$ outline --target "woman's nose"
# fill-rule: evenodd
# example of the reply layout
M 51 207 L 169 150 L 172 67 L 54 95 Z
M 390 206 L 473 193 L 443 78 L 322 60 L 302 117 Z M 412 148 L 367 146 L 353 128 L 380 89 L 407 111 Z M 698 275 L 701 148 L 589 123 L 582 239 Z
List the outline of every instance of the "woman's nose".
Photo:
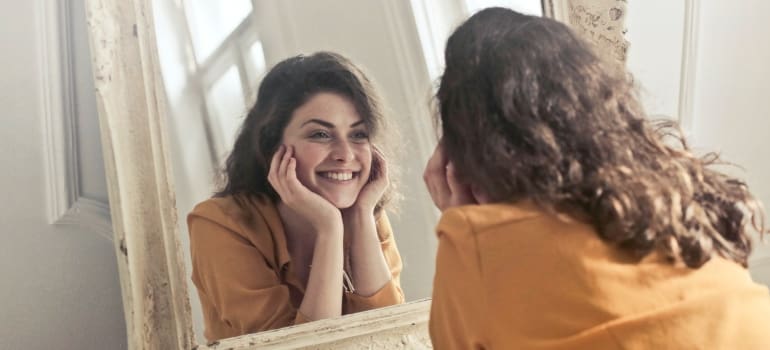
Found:
M 332 156 L 335 161 L 344 162 L 350 161 L 354 159 L 354 155 L 353 150 L 351 146 L 347 140 L 341 140 L 334 143 L 332 151 Z

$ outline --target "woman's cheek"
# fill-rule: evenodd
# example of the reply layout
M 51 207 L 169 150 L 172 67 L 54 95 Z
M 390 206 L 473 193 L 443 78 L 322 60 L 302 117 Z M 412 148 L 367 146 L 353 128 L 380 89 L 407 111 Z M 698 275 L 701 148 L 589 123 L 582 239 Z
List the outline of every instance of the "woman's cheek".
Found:
M 304 173 L 310 174 L 314 173 L 317 166 L 322 163 L 327 152 L 325 152 L 322 145 L 315 145 L 317 144 L 310 144 L 302 145 L 302 147 L 295 147 L 296 152 L 294 156 L 297 161 L 297 173 L 301 171 Z

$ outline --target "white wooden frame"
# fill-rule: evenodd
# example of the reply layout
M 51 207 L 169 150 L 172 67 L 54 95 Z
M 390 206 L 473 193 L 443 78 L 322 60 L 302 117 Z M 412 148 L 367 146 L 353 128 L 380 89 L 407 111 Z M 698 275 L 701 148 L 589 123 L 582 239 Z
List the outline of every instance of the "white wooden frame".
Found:
M 75 88 L 74 84 L 71 45 L 70 23 L 67 15 L 69 3 L 63 2 L 49 4 L 39 0 L 36 3 L 44 30 L 41 31 L 40 49 L 43 71 L 40 75 L 42 81 L 40 86 L 46 86 L 44 98 L 41 104 L 44 116 L 44 138 L 45 168 L 48 200 L 47 216 L 49 224 L 66 225 L 76 225 L 93 231 L 105 239 L 112 240 L 112 231 L 107 203 L 83 196 L 80 186 L 80 175 L 78 167 L 77 137 Z
M 195 343 L 192 325 L 185 270 L 177 232 L 174 187 L 168 152 L 165 114 L 167 110 L 156 50 L 150 0 L 86 0 L 86 7 L 101 133 L 114 235 L 127 330 L 129 349 L 229 349 L 274 348 L 346 348 L 360 346 L 360 342 L 374 341 L 377 347 L 430 347 L 427 331 L 427 321 L 430 302 L 426 300 L 278 330 L 227 339 L 208 345 Z
M 692 129 L 694 121 L 693 108 L 696 77 L 696 56 L 698 48 L 698 38 L 697 34 L 698 30 L 700 0 L 685 0 L 684 33 L 682 51 L 681 71 L 678 108 L 678 121 L 683 132 L 688 139 L 692 136 Z

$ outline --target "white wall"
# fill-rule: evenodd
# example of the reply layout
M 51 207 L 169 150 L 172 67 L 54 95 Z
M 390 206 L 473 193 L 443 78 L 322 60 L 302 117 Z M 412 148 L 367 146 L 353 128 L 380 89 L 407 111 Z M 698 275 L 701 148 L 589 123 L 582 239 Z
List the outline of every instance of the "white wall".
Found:
M 696 82 L 693 119 L 693 135 L 695 144 L 699 149 L 720 151 L 724 159 L 742 166 L 745 170 L 733 169 L 732 173 L 746 179 L 751 189 L 766 204 L 766 213 L 770 206 L 770 86 L 770 18 L 770 2 L 762 0 L 745 0 L 741 1 L 700 1 Z M 754 279 L 770 285 L 770 245 L 757 246 L 750 265 Z
M 126 349 L 125 328 L 116 259 L 112 243 L 98 228 L 102 224 L 82 226 L 65 226 L 48 224 L 49 180 L 46 175 L 46 124 L 45 93 L 52 90 L 43 81 L 57 81 L 49 76 L 44 53 L 56 54 L 56 46 L 45 49 L 42 35 L 47 23 L 41 15 L 57 5 L 58 1 L 22 1 L 0 0 L 0 8 L 4 9 L 0 22 L 0 102 L 3 125 L 0 129 L 0 185 L 0 301 L 0 349 Z M 61 7 L 72 14 L 72 37 L 62 41 L 70 44 L 74 53 L 72 68 L 75 101 L 74 116 L 77 138 L 73 139 L 77 162 L 72 164 L 79 175 L 75 195 L 101 204 L 107 197 L 92 85 L 82 0 L 74 0 Z
M 655 119 L 663 117 L 681 121 L 691 143 L 698 154 L 714 151 L 720 153 L 724 159 L 741 167 L 721 167 L 720 169 L 747 181 L 753 193 L 766 204 L 770 206 L 770 166 L 767 162 L 770 158 L 770 105 L 763 102 L 770 97 L 770 89 L 767 84 L 770 77 L 770 41 L 764 37 L 770 33 L 770 23 L 767 17 L 770 3 L 759 0 L 750 0 L 737 2 L 715 1 L 690 1 L 695 7 L 685 6 L 686 1 L 648 0 L 628 3 L 627 37 L 631 43 L 627 65 L 640 85 L 645 108 Z M 688 85 L 687 79 L 682 80 L 690 71 L 682 69 L 684 41 L 687 37 L 684 22 L 688 10 L 693 11 L 694 27 L 693 36 L 694 60 L 688 63 L 694 65 L 692 91 L 686 91 L 680 96 L 680 84 Z M 750 270 L 755 280 L 770 285 L 770 245 L 758 243 L 750 260 Z M 692 104 L 689 109 L 679 103 L 687 104 L 687 96 L 692 96 Z
M 684 36 L 685 1 L 655 0 L 633 1 L 628 3 L 626 22 L 626 37 L 630 44 L 626 65 L 633 74 L 636 81 L 641 83 L 641 97 L 647 113 L 656 119 L 663 118 L 679 120 L 680 83 L 682 63 Z

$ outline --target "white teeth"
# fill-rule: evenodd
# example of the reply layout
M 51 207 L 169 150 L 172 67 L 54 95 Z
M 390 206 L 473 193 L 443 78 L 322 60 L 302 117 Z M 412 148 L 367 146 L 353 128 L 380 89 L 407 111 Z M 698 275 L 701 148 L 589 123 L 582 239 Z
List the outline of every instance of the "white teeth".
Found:
M 345 181 L 350 180 L 353 178 L 353 174 L 350 172 L 325 172 L 321 174 L 324 176 L 324 177 L 339 181 Z

